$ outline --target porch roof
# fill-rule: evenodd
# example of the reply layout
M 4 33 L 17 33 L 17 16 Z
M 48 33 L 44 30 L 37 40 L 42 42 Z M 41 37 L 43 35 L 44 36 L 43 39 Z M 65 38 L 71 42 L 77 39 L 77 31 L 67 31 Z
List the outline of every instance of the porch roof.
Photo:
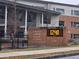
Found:
M 51 10 L 38 7 L 34 6 L 26 5 L 18 3 L 16 3 L 16 6 L 19 7 L 23 7 L 24 8 L 36 10 L 42 12 L 52 14 L 57 15 L 59 15 L 62 14 L 56 11 Z M 14 3 L 10 1 L 4 0 L 0 0 L 0 4 L 7 5 L 13 5 Z
M 55 11 L 51 10 L 42 8 L 40 7 L 32 6 L 21 4 L 17 4 L 17 6 L 26 7 L 24 8 L 36 10 L 42 12 L 52 14 L 56 15 L 60 15 L 62 13 Z

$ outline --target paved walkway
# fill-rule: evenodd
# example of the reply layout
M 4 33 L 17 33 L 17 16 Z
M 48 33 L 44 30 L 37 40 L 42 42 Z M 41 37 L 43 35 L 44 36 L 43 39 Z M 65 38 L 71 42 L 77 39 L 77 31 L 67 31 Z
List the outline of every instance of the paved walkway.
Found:
M 50 49 L 39 50 L 29 51 L 24 51 L 14 52 L 4 53 L 0 53 L 0 58 L 7 57 L 20 56 L 27 55 L 25 56 L 32 55 L 43 54 L 47 54 L 60 52 L 65 52 L 78 50 L 77 51 L 79 50 L 79 47 L 66 47 L 62 48 Z

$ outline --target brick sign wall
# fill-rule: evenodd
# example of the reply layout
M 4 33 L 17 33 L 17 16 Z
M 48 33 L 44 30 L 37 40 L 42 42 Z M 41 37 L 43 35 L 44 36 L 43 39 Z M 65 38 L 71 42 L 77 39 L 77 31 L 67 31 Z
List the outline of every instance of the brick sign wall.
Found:
M 49 36 L 47 35 L 47 29 L 46 28 L 30 28 L 28 29 L 28 37 L 30 38 L 28 39 L 28 45 L 32 45 L 32 46 L 61 46 L 62 45 L 62 46 L 64 45 L 65 46 L 68 44 L 68 40 L 65 38 L 65 32 L 63 33 L 63 36 L 60 36 L 60 37 L 58 36 L 57 38 L 56 36 Z M 65 31 L 65 30 L 64 31 Z M 52 35 L 52 34 L 51 34 Z M 58 34 L 57 35 L 58 35 Z

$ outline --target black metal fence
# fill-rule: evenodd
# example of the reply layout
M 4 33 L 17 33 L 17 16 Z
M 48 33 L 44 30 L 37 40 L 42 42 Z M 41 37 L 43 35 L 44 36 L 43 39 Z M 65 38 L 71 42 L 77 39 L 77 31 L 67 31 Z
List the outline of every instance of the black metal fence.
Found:
M 15 38 L 11 39 L 7 38 L 0 38 L 0 50 L 3 49 L 9 49 L 7 48 L 12 49 L 25 48 L 27 47 L 28 43 L 28 41 L 23 38 Z

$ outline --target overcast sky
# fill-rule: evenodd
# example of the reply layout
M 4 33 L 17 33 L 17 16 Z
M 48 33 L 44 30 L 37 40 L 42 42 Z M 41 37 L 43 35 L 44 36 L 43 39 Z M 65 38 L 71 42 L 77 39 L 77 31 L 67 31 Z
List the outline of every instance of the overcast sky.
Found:
M 45 1 L 50 1 L 63 3 L 71 4 L 75 4 L 75 5 L 79 4 L 79 0 L 47 0 Z

